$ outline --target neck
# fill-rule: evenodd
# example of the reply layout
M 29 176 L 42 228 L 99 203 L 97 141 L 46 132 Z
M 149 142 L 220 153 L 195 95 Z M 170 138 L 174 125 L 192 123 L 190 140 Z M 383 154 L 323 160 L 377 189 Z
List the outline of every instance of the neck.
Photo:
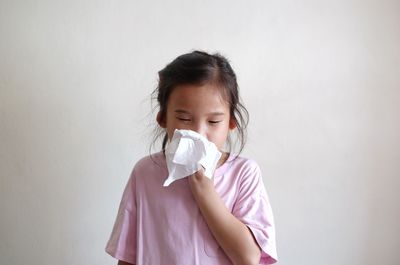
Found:
M 217 164 L 217 168 L 221 166 L 225 163 L 229 156 L 229 153 L 223 152 L 222 153 L 221 158 L 219 160 Z

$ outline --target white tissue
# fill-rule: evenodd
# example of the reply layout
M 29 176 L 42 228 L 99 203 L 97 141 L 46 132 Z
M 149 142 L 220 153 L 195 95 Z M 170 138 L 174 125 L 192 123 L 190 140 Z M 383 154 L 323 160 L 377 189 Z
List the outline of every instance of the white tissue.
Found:
M 215 144 L 209 141 L 203 136 L 191 130 L 178 130 L 176 129 L 173 136 L 166 149 L 165 148 L 166 161 L 169 174 L 168 178 L 164 182 L 163 186 L 169 186 L 173 181 L 192 175 L 203 167 L 205 176 L 211 179 L 218 162 L 222 154 L 215 145 Z

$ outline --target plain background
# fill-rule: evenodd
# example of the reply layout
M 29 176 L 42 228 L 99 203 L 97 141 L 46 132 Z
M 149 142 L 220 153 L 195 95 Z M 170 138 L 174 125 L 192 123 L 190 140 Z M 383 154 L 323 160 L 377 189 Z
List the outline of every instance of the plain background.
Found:
M 279 259 L 281 265 L 371 265 L 375 264 L 400 265 L 400 210 L 398 189 L 400 182 L 400 0 L 272 1 L 100 1 L 0 0 L 0 264 L 41 264 L 116 264 L 104 251 L 124 187 L 134 163 L 148 152 L 155 115 L 152 111 L 150 95 L 157 83 L 157 72 L 178 55 L 197 49 L 221 53 L 229 58 L 238 76 L 242 97 L 251 115 L 248 143 L 242 155 L 250 157 L 260 164 L 275 215 Z

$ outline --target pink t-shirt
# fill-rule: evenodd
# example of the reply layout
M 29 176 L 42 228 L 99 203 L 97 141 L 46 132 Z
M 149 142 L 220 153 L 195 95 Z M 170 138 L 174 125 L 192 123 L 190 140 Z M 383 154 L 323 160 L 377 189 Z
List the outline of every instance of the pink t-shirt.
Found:
M 135 165 L 124 191 L 112 233 L 106 247 L 106 252 L 117 259 L 139 265 L 171 264 L 178 265 L 214 264 L 223 265 L 232 263 L 218 244 L 209 230 L 191 193 L 187 178 L 181 179 L 174 182 L 168 187 L 164 187 L 163 183 L 168 175 L 164 154 L 160 152 L 144 158 Z M 251 230 L 262 251 L 260 264 L 271 264 L 277 261 L 274 224 L 272 210 L 263 183 L 259 166 L 254 161 L 241 157 L 230 155 L 227 161 L 215 171 L 213 178 L 216 190 L 230 212 Z

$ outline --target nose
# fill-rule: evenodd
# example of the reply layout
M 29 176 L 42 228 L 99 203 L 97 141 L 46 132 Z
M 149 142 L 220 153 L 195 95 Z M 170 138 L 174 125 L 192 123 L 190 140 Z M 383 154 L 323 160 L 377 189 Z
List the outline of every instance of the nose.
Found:
M 205 125 L 203 123 L 199 122 L 193 125 L 192 130 L 198 133 L 207 138 L 207 129 Z

